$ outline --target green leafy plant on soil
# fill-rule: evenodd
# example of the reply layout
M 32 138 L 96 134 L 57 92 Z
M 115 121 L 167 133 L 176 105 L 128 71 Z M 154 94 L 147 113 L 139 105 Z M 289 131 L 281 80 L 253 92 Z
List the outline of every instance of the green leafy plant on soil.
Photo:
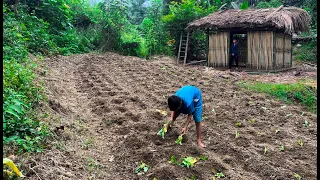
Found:
M 180 145 L 182 145 L 182 143 L 183 135 L 179 135 L 179 136 L 176 140 L 175 142 Z
M 222 178 L 226 176 L 221 172 L 220 173 L 216 173 L 216 175 L 214 175 L 218 178 Z
M 300 103 L 305 106 L 311 111 L 315 113 L 317 109 L 317 93 L 316 89 L 308 85 L 300 83 L 284 84 L 280 84 L 268 83 L 256 82 L 242 81 L 236 84 L 239 86 L 251 90 L 263 93 L 267 93 L 280 99 L 288 103 L 296 102 Z
M 299 174 L 295 173 L 294 172 L 294 176 L 297 180 L 301 180 L 302 178 Z
M 235 138 L 237 138 L 241 135 L 240 134 L 237 130 L 236 133 Z
M 134 171 L 137 173 L 139 173 L 142 169 L 145 173 L 146 172 L 149 170 L 149 166 L 143 162 L 139 165 L 139 167 Z
M 157 134 L 161 136 L 163 140 L 164 138 L 164 136 L 167 131 L 167 124 L 164 124 L 162 130 L 161 128 Z
M 240 127 L 241 127 L 242 123 L 241 125 L 241 122 L 237 122 L 236 121 L 235 126 Z
M 264 154 L 266 154 L 268 150 L 267 147 L 264 147 Z
M 282 145 L 279 147 L 280 151 L 284 151 L 284 146 Z
M 303 141 L 304 140 L 300 139 L 297 141 L 298 145 L 300 145 L 302 148 L 303 145 Z
M 88 167 L 89 171 L 92 171 L 94 169 L 98 169 L 100 167 L 99 163 L 94 160 L 95 159 L 89 158 L 88 159 L 88 163 L 89 161 Z
M 186 180 L 191 180 L 196 180 L 196 178 L 193 174 L 191 178 L 191 179 L 190 178 L 186 178 Z
M 303 122 L 304 127 L 306 127 L 310 126 L 310 123 L 309 122 L 305 120 L 304 124 Z
M 177 165 L 181 165 L 180 164 L 176 159 L 174 155 L 172 156 L 171 157 L 169 163 Z
M 203 160 L 204 161 L 208 160 L 208 158 L 209 157 L 205 156 L 200 155 L 199 158 L 199 160 Z
M 279 128 L 275 130 L 275 132 L 276 134 L 280 132 L 280 129 Z
M 252 119 L 248 121 L 252 124 L 256 123 L 255 122 L 255 121 L 256 120 Z
M 194 165 L 197 161 L 197 159 L 193 157 L 186 157 L 188 158 L 183 158 L 182 161 L 181 165 L 184 167 L 190 168 L 188 167 L 193 167 Z

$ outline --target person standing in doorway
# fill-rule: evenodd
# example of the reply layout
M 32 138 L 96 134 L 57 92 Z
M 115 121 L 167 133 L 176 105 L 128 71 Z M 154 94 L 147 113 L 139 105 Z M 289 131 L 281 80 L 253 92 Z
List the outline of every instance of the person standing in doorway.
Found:
M 236 67 L 238 67 L 238 49 L 239 47 L 236 39 L 234 37 L 233 42 L 231 48 L 231 56 L 229 62 L 229 69 L 231 69 L 233 62 L 234 59 L 236 62 Z

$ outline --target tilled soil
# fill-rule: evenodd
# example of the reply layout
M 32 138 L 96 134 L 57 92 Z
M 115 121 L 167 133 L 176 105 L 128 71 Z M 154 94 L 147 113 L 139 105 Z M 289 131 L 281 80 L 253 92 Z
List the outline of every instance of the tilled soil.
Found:
M 50 107 L 43 111 L 50 112 L 51 118 L 47 118 L 50 127 L 64 126 L 64 130 L 58 130 L 55 134 L 55 145 L 34 158 L 25 160 L 25 171 L 28 179 L 151 179 L 156 178 L 160 180 L 192 178 L 193 174 L 197 179 L 211 180 L 213 175 L 212 169 L 223 173 L 226 179 L 240 180 L 271 179 L 294 179 L 294 173 L 298 174 L 304 179 L 316 179 L 316 154 L 317 116 L 299 105 L 287 105 L 263 94 L 256 94 L 240 88 L 234 83 L 238 80 L 232 76 L 215 76 L 207 72 L 204 67 L 197 66 L 189 67 L 176 66 L 170 59 L 165 58 L 155 61 L 144 61 L 135 57 L 122 56 L 113 53 L 76 55 L 67 57 L 59 56 L 44 60 L 49 72 L 44 78 Z M 188 84 L 197 86 L 202 90 L 204 109 L 203 115 L 204 131 L 203 135 L 206 148 L 201 150 L 196 144 L 195 124 L 191 123 L 182 145 L 177 145 L 175 141 L 185 121 L 185 116 L 180 116 L 175 123 L 171 131 L 166 134 L 164 141 L 157 133 L 170 115 L 167 105 L 167 98 L 181 87 Z M 186 168 L 168 163 L 172 154 L 178 159 L 189 156 L 197 157 L 201 155 L 209 157 L 207 161 L 198 161 L 193 168 Z M 135 170 L 142 161 L 150 166 L 148 173 L 136 175 Z M 155 110 L 165 110 L 169 113 L 166 117 Z M 306 119 L 312 125 L 308 127 L 302 126 Z M 297 142 L 301 137 L 304 146 L 299 146 Z M 241 127 L 234 126 L 236 122 L 241 122 Z M 280 145 L 285 147 L 284 152 L 279 149 Z M 236 130 L 241 134 L 235 139 Z M 264 153 L 265 146 L 268 151 Z

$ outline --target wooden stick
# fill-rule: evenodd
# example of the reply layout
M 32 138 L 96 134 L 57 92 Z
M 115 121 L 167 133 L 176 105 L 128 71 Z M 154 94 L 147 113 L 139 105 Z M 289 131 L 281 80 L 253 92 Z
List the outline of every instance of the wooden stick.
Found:
M 182 38 L 182 34 L 183 34 L 181 31 L 180 41 L 178 54 L 177 59 L 177 64 L 179 64 L 180 54 L 181 50 Z

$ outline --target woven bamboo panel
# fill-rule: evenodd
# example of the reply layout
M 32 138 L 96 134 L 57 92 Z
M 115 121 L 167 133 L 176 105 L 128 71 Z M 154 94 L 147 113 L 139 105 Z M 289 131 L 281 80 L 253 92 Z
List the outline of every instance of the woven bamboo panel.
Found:
M 280 33 L 277 33 L 276 36 L 276 65 L 275 69 L 279 69 L 283 68 L 284 54 L 284 35 Z
M 291 67 L 291 36 L 289 35 L 285 35 L 284 54 L 284 67 L 286 68 Z
M 247 46 L 248 52 L 247 50 L 248 54 L 246 67 L 251 69 L 252 67 L 252 51 L 253 45 L 252 47 L 252 42 L 251 42 L 253 38 L 253 33 L 252 33 L 249 31 L 247 35 Z
M 209 65 L 215 67 L 227 67 L 228 65 L 228 61 L 229 45 L 228 40 L 229 42 L 229 32 L 217 32 L 217 33 L 209 35 L 209 55 L 208 57 Z

